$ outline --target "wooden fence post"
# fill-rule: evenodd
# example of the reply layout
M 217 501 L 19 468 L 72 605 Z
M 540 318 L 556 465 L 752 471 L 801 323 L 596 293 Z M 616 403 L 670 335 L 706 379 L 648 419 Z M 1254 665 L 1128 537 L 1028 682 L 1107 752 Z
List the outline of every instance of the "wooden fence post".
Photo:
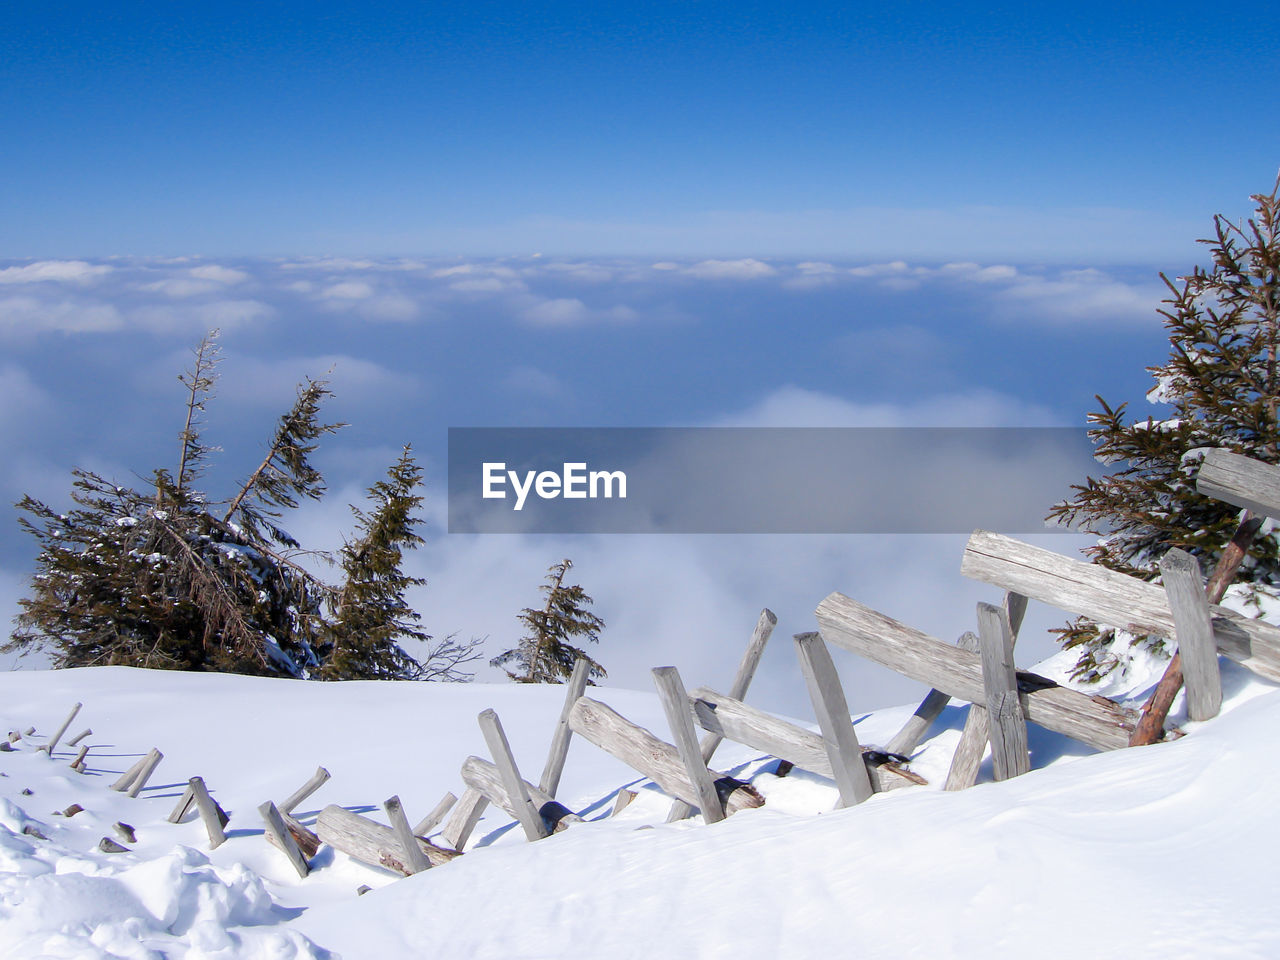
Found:
M 209 837 L 210 849 L 215 849 L 226 840 L 224 828 L 229 821 L 229 817 L 210 795 L 202 778 L 197 776 L 190 779 L 188 788 L 196 805 Z
M 432 866 L 419 846 L 416 838 L 408 822 L 398 795 L 390 798 L 384 802 L 383 806 L 400 847 L 405 856 L 405 864 L 411 875 L 422 872 Z
M 495 764 L 499 771 L 505 788 L 514 808 L 514 814 L 530 841 L 542 839 L 549 835 L 541 816 L 531 802 L 503 729 L 495 711 L 489 708 L 479 714 L 478 721 Z
M 776 615 L 765 607 L 761 612 L 738 667 L 730 688 L 729 696 L 736 700 L 744 700 L 768 641 L 777 623 Z M 700 750 L 704 763 L 709 764 L 723 737 L 709 732 L 701 741 Z M 665 822 L 675 822 L 689 816 L 693 808 L 683 800 L 674 800 Z
M 951 699 L 949 695 L 934 688 L 929 691 L 911 716 L 895 736 L 889 740 L 885 748 L 889 754 L 907 755 L 916 747 Z M 978 637 L 971 632 L 965 632 L 957 641 L 956 646 L 975 653 L 978 648 Z
M 585 658 L 578 658 L 575 664 L 567 685 L 565 700 L 560 717 L 555 730 L 548 756 L 539 784 L 540 789 L 552 797 L 556 794 L 566 759 L 572 734 L 567 720 L 574 703 L 584 692 L 588 681 L 589 663 Z
M 301 878 L 308 876 L 310 868 L 291 832 L 287 828 L 277 807 L 272 801 L 266 801 L 258 809 L 263 818 L 267 831 L 276 846 L 283 851 Z
M 982 665 L 995 780 L 1004 780 L 1028 772 L 1030 768 L 1026 724 L 1019 698 L 1010 624 L 1005 611 L 990 604 L 981 603 L 977 606 Z
M 488 804 L 488 800 L 478 790 L 468 787 L 455 806 L 441 833 L 441 837 L 448 847 L 461 852 Z
M 439 824 L 457 801 L 457 797 L 451 792 L 447 792 L 441 800 L 413 829 L 413 834 L 425 838 L 435 826 Z
M 137 775 L 128 791 L 128 797 L 137 798 L 153 774 L 159 763 L 163 758 L 163 754 L 157 749 L 153 748 L 149 753 L 144 764 Z
M 86 728 L 66 742 L 69 747 L 73 747 L 79 744 L 81 740 L 93 734 L 92 728 Z
M 278 810 L 285 814 L 290 814 L 306 799 L 317 791 L 331 776 L 329 771 L 320 765 L 314 775 L 278 806 Z
M 1173 547 L 1160 561 L 1163 583 L 1172 613 L 1186 690 L 1188 715 L 1191 720 L 1199 721 L 1211 719 L 1220 712 L 1222 700 L 1221 679 L 1210 611 L 1201 571 L 1195 558 L 1185 551 Z
M 666 714 L 676 748 L 699 801 L 698 806 L 707 824 L 724 820 L 725 813 L 702 754 L 691 715 L 689 698 L 676 668 L 672 666 L 653 668 L 652 674 Z
M 111 785 L 110 789 L 120 792 L 128 789 L 149 758 L 149 754 L 143 756 L 130 767 Z
M 825 644 L 817 633 L 807 633 L 794 636 L 801 667 L 829 757 L 840 796 L 839 806 L 844 807 L 863 802 L 872 795 L 873 790 L 861 753 L 861 748 L 850 717 L 846 699 L 833 663 Z
M 82 703 L 78 702 L 74 704 L 69 714 L 60 727 L 56 731 L 52 738 L 43 746 L 39 749 L 44 751 L 51 758 L 58 743 L 82 707 Z

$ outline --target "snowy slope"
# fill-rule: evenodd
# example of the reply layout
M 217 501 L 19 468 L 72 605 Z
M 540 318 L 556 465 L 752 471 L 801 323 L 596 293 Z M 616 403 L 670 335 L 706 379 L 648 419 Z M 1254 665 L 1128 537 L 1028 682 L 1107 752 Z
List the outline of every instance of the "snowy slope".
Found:
M 769 802 L 714 826 L 663 823 L 668 801 L 650 787 L 617 818 L 605 819 L 615 791 L 637 775 L 587 743 L 575 740 L 559 795 L 591 820 L 542 842 L 527 845 L 504 815 L 487 814 L 463 859 L 403 881 L 324 849 L 304 881 L 261 838 L 257 804 L 286 796 L 322 763 L 334 776 L 303 808 L 304 818 L 330 802 L 370 811 L 397 793 L 414 821 L 448 790 L 461 793 L 457 767 L 469 753 L 486 754 L 474 715 L 496 708 L 528 777 L 536 780 L 561 703 L 562 689 L 520 685 L 325 684 L 114 669 L 0 674 L 0 724 L 39 731 L 0 761 L 0 957 L 288 958 L 339 954 L 349 960 L 427 956 L 493 958 L 927 956 L 1269 957 L 1280 955 L 1279 825 L 1273 813 L 1280 772 L 1273 744 L 1280 721 L 1280 692 L 1224 662 L 1228 709 L 1174 743 L 1102 755 L 1033 728 L 1034 772 L 1016 780 L 949 795 L 938 791 L 964 713 L 950 707 L 912 764 L 932 785 L 878 796 L 857 808 L 833 812 L 834 786 L 798 771 L 780 780 L 750 750 L 725 743 L 715 765 L 751 778 Z M 232 815 L 228 843 L 209 854 L 200 823 L 164 823 L 187 778 L 199 774 Z M 77 700 L 86 705 L 70 732 L 93 726 L 90 776 L 66 769 L 73 752 L 60 747 L 53 762 L 32 750 Z M 132 801 L 105 788 L 152 745 L 166 756 L 144 796 Z M 662 736 L 667 730 L 655 696 L 606 688 L 596 695 Z M 856 718 L 862 742 L 884 742 L 910 710 L 906 707 Z M 95 846 L 119 818 L 137 828 L 138 844 L 126 854 L 100 854 Z M 70 819 L 52 815 L 75 801 L 86 809 Z M 30 823 L 49 839 L 21 834 Z

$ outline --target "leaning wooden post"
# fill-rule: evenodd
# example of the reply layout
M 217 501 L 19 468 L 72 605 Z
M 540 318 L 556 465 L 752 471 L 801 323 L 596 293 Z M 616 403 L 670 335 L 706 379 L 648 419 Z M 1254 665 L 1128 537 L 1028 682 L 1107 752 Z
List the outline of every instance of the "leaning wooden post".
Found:
M 1191 720 L 1200 721 L 1211 719 L 1220 712 L 1222 700 L 1222 692 L 1217 650 L 1203 578 L 1197 561 L 1187 552 L 1173 547 L 1160 561 L 1163 583 L 1175 623 L 1175 632 L 1187 696 L 1188 715 Z
M 447 792 L 441 800 L 418 824 L 413 827 L 412 833 L 417 836 L 426 837 L 444 818 L 457 801 L 457 797 L 451 792 Z
M 430 868 L 431 864 L 418 844 L 417 840 L 408 822 L 398 795 L 387 799 L 383 805 L 397 840 L 405 857 L 405 865 L 411 874 L 420 873 Z
M 266 801 L 258 809 L 263 818 L 267 832 L 277 847 L 283 851 L 301 878 L 307 877 L 309 873 L 309 866 L 292 834 L 287 828 L 277 807 L 272 801 Z
M 87 728 L 70 739 L 67 743 L 68 746 L 73 747 L 79 744 L 81 740 L 93 734 L 92 728 Z
M 209 837 L 210 849 L 215 849 L 226 840 L 224 828 L 229 820 L 227 815 L 211 796 L 202 778 L 198 776 L 190 779 L 188 788 L 196 805 Z
M 673 741 L 699 800 L 699 806 L 705 822 L 711 823 L 725 819 L 725 812 L 701 752 L 692 718 L 689 698 L 675 666 L 653 668 L 652 673 L 673 737 Z
M 828 649 L 818 633 L 804 633 L 794 637 L 801 668 L 818 721 L 840 796 L 839 807 L 847 807 L 864 801 L 872 795 L 873 788 L 862 757 L 860 744 L 854 730 L 845 696 Z
M 496 712 L 490 708 L 479 714 L 478 721 L 494 762 L 500 773 L 505 788 L 514 808 L 514 813 L 530 841 L 542 839 L 549 835 L 540 813 L 533 806 Z
M 767 608 L 763 608 L 739 665 L 730 689 L 729 697 L 736 700 L 744 700 L 769 638 L 777 623 L 776 615 Z M 703 761 L 709 764 L 723 737 L 710 733 L 703 737 L 700 747 Z M 666 822 L 674 822 L 685 818 L 690 815 L 693 808 L 682 800 L 675 800 L 668 814 Z
M 441 832 L 441 838 L 450 848 L 461 852 L 488 804 L 488 799 L 478 790 L 468 787 L 454 807 L 450 816 Z
M 128 791 L 128 796 L 136 799 L 153 774 L 159 763 L 163 758 L 163 754 L 157 749 L 153 748 L 149 753 Z
M 285 814 L 291 814 L 299 804 L 317 791 L 332 775 L 321 765 L 310 779 L 279 805 L 278 810 Z
M 51 758 L 58 743 L 82 707 L 82 703 L 78 702 L 74 704 L 69 714 L 50 740 L 43 746 L 39 749 L 44 751 Z
M 75 758 L 70 765 L 71 769 L 75 770 L 80 773 L 83 773 L 87 762 L 87 756 L 90 749 L 90 745 L 86 744 L 81 746 Z
M 586 658 L 577 658 L 567 686 L 565 699 L 549 752 L 548 758 L 539 782 L 539 787 L 551 797 L 555 797 L 566 759 L 572 734 L 567 718 L 576 700 L 583 695 L 587 684 L 590 665 Z
M 982 667 L 995 779 L 1004 780 L 1028 772 L 1030 768 L 1026 723 L 1018 695 L 1016 669 L 1013 660 L 1013 640 L 1008 617 L 1003 609 L 981 602 L 978 606 L 978 618 Z
M 919 743 L 936 719 L 951 700 L 950 696 L 934 688 L 929 691 L 911 716 L 895 736 L 891 738 L 885 748 L 888 753 L 902 755 L 909 754 Z M 977 636 L 971 632 L 965 632 L 957 641 L 957 647 L 976 653 L 979 644 Z

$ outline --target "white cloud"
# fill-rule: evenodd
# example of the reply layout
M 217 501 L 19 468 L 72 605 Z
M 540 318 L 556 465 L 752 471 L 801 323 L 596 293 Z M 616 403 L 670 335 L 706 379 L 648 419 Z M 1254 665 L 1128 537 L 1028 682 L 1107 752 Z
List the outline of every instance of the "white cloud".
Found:
M 220 377 L 217 391 L 220 401 L 247 406 L 282 407 L 290 403 L 296 395 L 296 386 L 307 378 L 328 380 L 336 403 L 382 402 L 390 398 L 402 399 L 418 390 L 417 380 L 373 361 L 351 355 L 335 353 L 311 356 L 303 355 L 270 359 L 246 356 L 230 357 L 219 367 Z M 174 366 L 170 362 L 166 368 L 170 380 Z
M 111 266 L 76 260 L 54 260 L 50 261 L 38 261 L 21 266 L 16 266 L 0 269 L 0 283 L 60 282 L 82 284 L 91 282 L 113 270 Z
M 0 300 L 0 332 L 16 336 L 31 335 L 54 331 L 65 333 L 102 333 L 121 329 L 124 324 L 120 313 L 113 305 L 96 303 L 80 303 L 69 301 L 45 301 L 29 296 L 16 296 Z
M 734 260 L 704 260 L 684 268 L 682 273 L 702 279 L 733 279 L 737 280 L 754 279 L 776 275 L 777 270 L 768 264 L 753 258 L 745 258 Z
M 1156 310 L 1162 297 L 1162 290 L 1154 284 L 1140 286 L 1119 281 L 1095 269 L 1066 271 L 1055 277 L 1019 275 L 1018 281 L 997 294 L 994 301 L 1002 318 L 1027 322 L 1044 321 L 1064 323 L 1108 323 L 1120 320 L 1154 323 L 1159 320 Z
M 532 324 L 546 326 L 566 326 L 586 322 L 590 317 L 590 312 L 584 303 L 576 298 L 556 298 L 535 303 L 523 312 L 523 319 Z
M 161 306 L 147 305 L 131 311 L 129 315 L 130 322 L 157 333 L 180 333 L 193 332 L 202 333 L 215 328 L 225 331 L 268 320 L 275 316 L 275 308 L 256 300 L 218 300 L 202 303 L 186 303 Z
M 858 403 L 836 396 L 795 386 L 786 386 L 773 391 L 745 410 L 727 417 L 713 425 L 757 427 L 902 427 L 917 426 L 940 427 L 1047 426 L 1063 425 L 1048 409 L 989 389 L 979 388 L 921 398 L 908 403 Z
M 212 281 L 220 284 L 233 285 L 245 281 L 249 276 L 246 272 L 216 264 L 207 264 L 192 268 L 188 271 L 193 278 Z
M 373 296 L 374 291 L 371 285 L 363 281 L 345 281 L 328 286 L 321 292 L 321 296 L 331 299 L 348 300 L 357 300 L 366 299 Z

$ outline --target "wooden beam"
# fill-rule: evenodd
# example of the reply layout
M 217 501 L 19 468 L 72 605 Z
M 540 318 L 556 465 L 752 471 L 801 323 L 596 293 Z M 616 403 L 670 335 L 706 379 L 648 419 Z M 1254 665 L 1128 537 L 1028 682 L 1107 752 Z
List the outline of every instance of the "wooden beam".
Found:
M 392 870 L 406 876 L 410 875 L 410 869 L 403 861 L 404 854 L 392 828 L 335 805 L 328 805 L 320 812 L 315 823 L 316 833 L 319 839 L 359 861 Z M 419 838 L 414 838 L 417 845 L 433 866 L 439 866 L 459 856 L 457 851 L 440 847 Z
M 136 765 L 136 770 L 130 782 L 120 790 L 127 790 L 127 795 L 132 798 L 137 798 L 153 774 L 159 763 L 163 758 L 163 754 L 157 749 L 153 749 Z
M 861 748 L 854 730 L 843 689 L 826 645 L 817 633 L 803 633 L 794 637 L 801 668 L 820 729 L 840 797 L 839 806 L 846 807 L 865 801 L 874 793 L 862 757 Z
M 121 792 L 129 788 L 148 761 L 150 753 L 142 757 L 131 766 L 111 785 L 110 789 Z
M 457 797 L 451 792 L 447 792 L 438 803 L 413 829 L 412 834 L 425 838 L 444 818 L 457 801 Z
M 698 799 L 675 747 L 662 741 L 647 730 L 625 719 L 605 704 L 584 696 L 576 702 L 570 716 L 570 722 L 575 732 L 650 779 L 667 794 L 697 806 Z M 763 806 L 764 798 L 751 786 L 726 775 L 710 771 L 728 815 L 742 809 Z
M 838 593 L 832 593 L 818 607 L 816 613 L 823 637 L 844 648 L 938 689 L 958 699 L 982 703 L 985 699 L 979 656 L 938 640 Z M 1022 670 L 1017 675 L 1025 715 L 1028 720 L 1104 750 L 1125 747 L 1137 716 L 1132 712 L 1110 701 L 1071 690 Z
M 1191 720 L 1200 721 L 1211 719 L 1221 711 L 1222 691 L 1217 649 L 1214 639 L 1210 610 L 1199 565 L 1193 556 L 1177 547 L 1168 551 L 1160 562 L 1163 584 L 1175 624 L 1175 633 L 1186 688 L 1188 716 Z
M 69 747 L 73 747 L 79 744 L 81 740 L 93 734 L 92 728 L 86 728 L 66 742 Z
M 906 756 L 916 747 L 951 699 L 950 695 L 934 688 L 929 691 L 909 719 L 887 744 L 885 748 L 887 752 Z M 978 638 L 973 632 L 965 632 L 957 641 L 957 647 L 973 652 L 978 650 Z
M 259 811 L 264 821 L 266 833 L 275 846 L 282 850 L 301 878 L 308 876 L 310 868 L 297 843 L 285 824 L 279 810 L 273 802 L 267 801 L 259 806 Z
M 469 786 L 454 808 L 441 833 L 441 838 L 446 846 L 461 852 L 482 815 L 489 801 L 481 792 Z
M 411 875 L 422 872 L 430 868 L 430 862 L 419 846 L 405 814 L 399 797 L 396 795 L 384 801 L 383 807 L 390 823 L 401 852 L 404 856 L 402 861 Z
M 691 713 L 689 699 L 677 669 L 673 666 L 653 668 L 652 673 L 668 722 L 675 746 L 698 800 L 697 806 L 706 823 L 719 822 L 725 818 L 724 810 L 702 755 Z
M 67 717 L 49 741 L 37 751 L 42 750 L 51 758 L 54 750 L 61 738 L 82 708 L 82 703 L 76 702 Z
M 1196 481 L 1197 490 L 1202 494 L 1260 514 L 1280 519 L 1280 468 L 1249 457 L 1222 449 L 1211 449 L 1206 452 L 1197 474 Z
M 283 813 L 290 814 L 306 799 L 316 792 L 332 776 L 323 766 L 319 766 L 314 774 L 300 787 L 277 807 Z
M 791 765 L 834 779 L 831 763 L 821 735 L 779 718 L 708 688 L 697 688 L 690 694 L 695 718 L 703 729 L 722 737 L 780 759 Z M 922 778 L 898 764 L 865 762 L 866 768 L 874 790 L 878 792 L 928 783 Z
M 229 820 L 228 816 L 218 803 L 213 800 L 202 778 L 197 776 L 190 779 L 188 788 L 196 805 L 207 832 L 211 850 L 216 848 L 226 840 L 224 829 Z
M 512 812 L 524 831 L 528 840 L 534 841 L 550 835 L 540 815 L 533 805 L 496 712 L 490 708 L 480 712 L 478 721 L 512 807 Z
M 965 550 L 961 571 L 965 576 L 1008 589 L 1104 624 L 1138 634 L 1173 638 L 1176 626 L 1163 588 L 1107 569 L 1099 565 L 1082 562 L 997 534 L 979 530 L 972 535 Z M 1280 681 L 1280 628 L 1263 621 L 1246 618 L 1222 606 L 1210 606 L 1216 646 L 1220 652 L 1270 680 Z
M 765 607 L 759 616 L 730 687 L 729 695 L 736 700 L 743 701 L 764 652 L 767 642 L 777 623 L 776 615 Z M 703 738 L 700 747 L 703 761 L 709 764 L 722 739 L 711 732 Z M 666 822 L 675 822 L 689 816 L 693 808 L 682 800 L 677 800 L 672 803 Z
M 982 669 L 993 755 L 994 776 L 998 782 L 1030 771 L 1026 724 L 1019 700 L 1017 675 L 1013 654 L 1013 640 L 1006 612 L 990 604 L 978 603 L 978 618 Z
M 466 759 L 461 768 L 461 776 L 468 789 L 474 789 L 483 795 L 485 799 L 504 810 L 516 820 L 516 808 L 510 797 L 499 769 L 496 765 L 481 758 L 472 756 Z M 582 818 L 536 786 L 524 781 L 525 791 L 531 803 L 536 809 L 548 833 L 561 832 L 572 823 L 582 822 Z
M 561 714 L 556 727 L 545 766 L 538 785 L 542 791 L 553 797 L 557 792 L 572 735 L 572 731 L 568 723 L 568 716 L 573 704 L 584 693 L 589 676 L 589 662 L 584 658 L 577 658 L 566 688 L 566 694 Z

